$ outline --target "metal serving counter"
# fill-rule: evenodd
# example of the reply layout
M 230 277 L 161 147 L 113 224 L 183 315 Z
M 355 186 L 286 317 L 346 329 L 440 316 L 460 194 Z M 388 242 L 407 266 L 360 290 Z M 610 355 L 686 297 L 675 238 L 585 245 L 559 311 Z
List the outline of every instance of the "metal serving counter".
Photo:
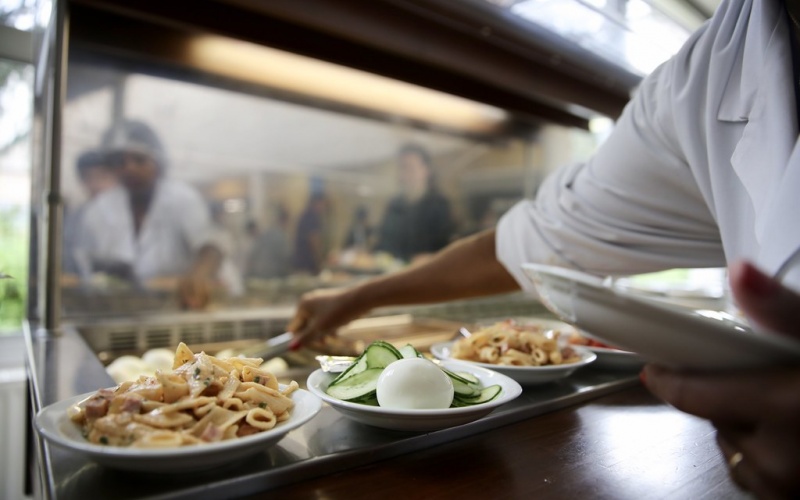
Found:
M 236 497 L 254 493 L 432 447 L 575 404 L 636 384 L 638 379 L 629 372 L 608 372 L 585 368 L 566 381 L 526 389 L 518 399 L 474 423 L 431 433 L 403 433 L 377 429 L 348 420 L 326 405 L 312 421 L 290 433 L 273 448 L 223 468 L 197 473 L 163 475 L 126 472 L 105 468 L 67 450 L 50 446 L 34 437 L 34 468 L 38 476 L 33 490 L 37 497 L 58 499 L 89 498 L 145 499 L 189 498 L 199 493 L 216 497 Z M 28 329 L 26 333 L 27 355 L 33 412 L 57 401 L 113 384 L 96 355 L 74 328 L 56 335 Z

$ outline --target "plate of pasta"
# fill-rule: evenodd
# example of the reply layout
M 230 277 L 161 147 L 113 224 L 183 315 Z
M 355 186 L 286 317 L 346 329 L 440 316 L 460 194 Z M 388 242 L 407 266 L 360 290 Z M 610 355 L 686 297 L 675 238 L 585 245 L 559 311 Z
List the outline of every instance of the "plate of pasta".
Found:
M 597 355 L 585 347 L 567 345 L 559 338 L 562 332 L 571 332 L 575 329 L 568 324 L 557 321 L 531 318 L 523 320 L 510 319 L 487 324 L 473 332 L 468 337 L 453 341 L 434 344 L 431 348 L 431 353 L 440 360 L 451 360 L 467 362 L 502 373 L 523 385 L 534 385 L 547 383 L 568 377 L 578 369 L 597 360 Z
M 100 464 L 119 469 L 166 473 L 196 471 L 220 466 L 267 449 L 282 439 L 287 433 L 311 420 L 321 410 L 321 400 L 307 391 L 298 388 L 297 383 L 279 384 L 271 373 L 259 369 L 262 360 L 255 358 L 218 358 L 202 353 L 195 354 L 182 343 L 177 349 L 172 371 L 162 371 L 108 388 L 55 403 L 44 408 L 36 415 L 35 423 L 38 433 L 49 443 L 84 455 Z

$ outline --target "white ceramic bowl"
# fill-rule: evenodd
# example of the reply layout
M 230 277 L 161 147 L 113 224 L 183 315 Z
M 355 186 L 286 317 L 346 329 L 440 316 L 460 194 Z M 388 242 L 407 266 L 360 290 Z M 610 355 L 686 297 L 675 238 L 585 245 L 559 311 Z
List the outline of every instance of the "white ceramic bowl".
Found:
M 240 438 L 212 443 L 174 448 L 156 449 L 140 449 L 100 445 L 89 442 L 82 436 L 81 429 L 71 421 L 67 415 L 67 409 L 95 393 L 86 394 L 52 404 L 42 409 L 36 416 L 35 425 L 40 435 L 51 444 L 71 450 L 105 466 L 128 470 L 165 473 L 184 472 L 214 468 L 265 450 L 276 444 L 290 431 L 304 424 L 314 417 L 321 409 L 321 400 L 305 390 L 297 390 L 290 396 L 295 404 L 289 419 L 279 423 L 271 430 Z
M 622 287 L 618 287 L 610 280 L 568 269 L 535 264 L 523 264 L 523 270 L 535 285 L 542 301 L 550 310 L 564 320 L 577 326 L 598 340 L 637 353 L 647 360 L 677 368 L 699 370 L 718 370 L 741 369 L 800 362 L 800 342 L 778 335 L 753 331 L 746 323 L 724 312 L 709 310 L 695 310 L 648 299 Z
M 495 408 L 511 401 L 520 395 L 522 390 L 518 383 L 502 374 L 483 368 L 460 362 L 442 362 L 443 366 L 454 372 L 469 372 L 476 376 L 484 387 L 496 384 L 502 386 L 502 392 L 497 398 L 489 402 L 473 406 L 435 410 L 414 410 L 390 409 L 343 401 L 329 396 L 326 392 L 328 385 L 336 375 L 319 369 L 314 372 L 308 377 L 307 386 L 309 390 L 345 416 L 359 422 L 377 427 L 394 430 L 421 432 L 438 430 L 472 422 L 488 414 Z
M 463 363 L 496 371 L 511 378 L 520 384 L 526 386 L 543 384 L 552 382 L 569 377 L 578 369 L 595 361 L 598 356 L 585 347 L 581 346 L 571 346 L 580 356 L 580 361 L 558 365 L 532 366 L 507 366 L 456 359 L 452 357 L 452 348 L 454 341 L 434 344 L 429 351 L 437 358 L 443 360 L 457 361 Z

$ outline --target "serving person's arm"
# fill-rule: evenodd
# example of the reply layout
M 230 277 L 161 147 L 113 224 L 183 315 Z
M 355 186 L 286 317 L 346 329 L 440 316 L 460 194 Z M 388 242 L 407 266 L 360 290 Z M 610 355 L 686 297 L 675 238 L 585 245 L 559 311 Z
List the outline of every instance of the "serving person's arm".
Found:
M 174 205 L 172 209 L 179 213 L 178 225 L 182 237 L 192 252 L 192 261 L 188 269 L 181 278 L 178 289 L 178 295 L 182 307 L 195 310 L 204 308 L 210 300 L 211 293 L 217 281 L 224 256 L 224 242 L 214 237 L 210 212 L 205 201 L 199 193 L 187 185 L 172 185 L 172 201 Z
M 648 364 L 643 373 L 643 378 L 648 388 L 657 396 L 681 410 L 710 420 L 718 430 L 717 439 L 724 456 L 730 465 L 732 480 L 760 498 L 800 498 L 800 367 L 707 374 L 683 373 Z M 731 288 L 740 308 L 755 321 L 772 330 L 800 340 L 800 296 L 746 262 L 730 267 Z
M 309 339 L 334 332 L 336 328 L 378 307 L 390 305 L 400 305 L 437 302 L 509 292 L 520 289 L 517 283 L 495 256 L 495 230 L 486 231 L 457 241 L 427 259 L 398 272 L 375 278 L 351 288 L 339 290 L 320 290 L 307 293 L 302 297 L 295 316 L 287 328 L 296 334 L 294 345 L 298 346 Z

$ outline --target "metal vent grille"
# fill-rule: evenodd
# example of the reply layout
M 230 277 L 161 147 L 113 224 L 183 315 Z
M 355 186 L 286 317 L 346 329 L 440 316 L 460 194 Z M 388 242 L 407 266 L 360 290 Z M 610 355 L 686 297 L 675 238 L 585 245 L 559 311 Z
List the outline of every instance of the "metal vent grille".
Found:
M 146 348 L 168 347 L 172 347 L 171 330 L 163 327 L 158 329 L 153 329 L 146 332 L 147 343 Z
M 250 320 L 243 323 L 242 328 L 242 338 L 249 339 L 256 339 L 264 337 L 266 333 L 265 330 L 263 321 L 254 321 Z
M 179 334 L 180 341 L 181 341 L 189 345 L 202 343 L 205 341 L 204 336 L 204 325 L 200 324 L 188 324 L 180 327 Z
M 115 351 L 133 351 L 137 349 L 137 334 L 135 330 L 130 329 L 111 331 L 108 333 L 109 345 L 110 350 Z
M 220 322 L 212 325 L 211 340 L 213 342 L 225 342 L 234 340 L 236 337 L 236 332 L 235 323 L 231 322 Z

